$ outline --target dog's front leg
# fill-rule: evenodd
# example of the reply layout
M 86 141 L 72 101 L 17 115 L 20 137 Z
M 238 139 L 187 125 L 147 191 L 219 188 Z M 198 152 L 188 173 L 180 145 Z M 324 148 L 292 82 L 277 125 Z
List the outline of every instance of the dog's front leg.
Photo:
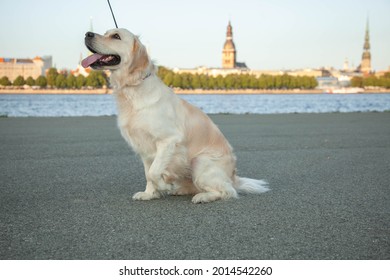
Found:
M 152 181 L 155 186 L 156 184 L 158 191 L 170 191 L 174 188 L 173 184 L 168 183 L 170 175 L 166 170 L 170 162 L 171 162 L 177 146 L 180 142 L 180 138 L 170 138 L 165 140 L 157 142 L 157 152 L 154 160 L 150 167 L 147 177 Z
M 136 200 L 149 200 L 153 199 L 158 198 L 160 197 L 160 193 L 157 189 L 157 185 L 155 185 L 149 177 L 149 172 L 151 164 L 151 160 L 146 159 L 142 159 L 144 166 L 145 175 L 147 182 L 146 187 L 144 192 L 137 192 L 137 193 L 133 195 L 133 199 Z

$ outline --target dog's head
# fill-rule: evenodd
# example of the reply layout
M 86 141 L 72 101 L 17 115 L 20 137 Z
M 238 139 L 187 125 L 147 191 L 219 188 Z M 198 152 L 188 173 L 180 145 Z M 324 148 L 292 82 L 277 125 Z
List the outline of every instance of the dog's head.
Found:
M 87 32 L 85 35 L 85 45 L 93 54 L 86 58 L 82 62 L 82 66 L 86 68 L 90 66 L 94 69 L 105 70 L 105 69 L 113 71 L 119 69 L 128 69 L 130 74 L 140 70 L 142 68 L 146 68 L 150 61 L 145 48 L 140 42 L 137 36 L 125 29 L 113 29 L 108 31 L 103 35 L 91 32 Z

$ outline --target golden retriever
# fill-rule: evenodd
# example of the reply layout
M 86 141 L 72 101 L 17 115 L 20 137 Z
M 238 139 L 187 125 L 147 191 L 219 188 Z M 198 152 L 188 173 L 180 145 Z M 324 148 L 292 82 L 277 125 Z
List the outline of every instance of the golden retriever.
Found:
M 123 137 L 141 158 L 143 163 L 147 183 L 145 191 L 136 193 L 133 197 L 134 200 L 149 200 L 161 197 L 163 193 L 175 195 L 194 195 L 191 202 L 198 203 L 204 203 L 221 199 L 236 198 L 238 192 L 255 193 L 261 193 L 269 190 L 266 181 L 237 177 L 236 172 L 236 159 L 231 146 L 218 128 L 205 113 L 180 98 L 158 78 L 155 72 L 155 67 L 138 37 L 125 29 L 112 29 L 101 35 L 90 32 L 86 33 L 85 42 L 87 47 L 93 54 L 82 61 L 84 67 L 91 67 L 95 69 L 107 69 L 111 70 L 110 81 L 117 101 L 118 113 L 118 126 Z

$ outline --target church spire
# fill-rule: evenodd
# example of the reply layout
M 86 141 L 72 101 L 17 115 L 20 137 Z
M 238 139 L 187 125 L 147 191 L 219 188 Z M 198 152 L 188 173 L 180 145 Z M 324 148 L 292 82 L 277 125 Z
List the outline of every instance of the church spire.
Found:
M 226 41 L 225 41 L 222 53 L 222 67 L 225 68 L 235 68 L 236 66 L 236 49 L 233 40 L 233 30 L 230 20 L 229 20 L 226 33 Z
M 367 18 L 366 26 L 365 37 L 363 48 L 362 60 L 360 70 L 362 73 L 367 74 L 371 72 L 372 71 L 371 66 L 371 56 L 370 49 L 369 30 L 369 19 Z
M 369 34 L 369 22 L 367 17 L 366 27 L 365 38 L 364 47 L 364 51 L 369 51 L 370 49 Z
M 233 34 L 232 28 L 230 20 L 229 20 L 227 28 L 227 32 L 226 35 L 228 41 L 229 39 L 232 40 Z
M 90 16 L 90 26 L 89 31 L 92 32 L 93 32 L 93 18 L 94 17 Z

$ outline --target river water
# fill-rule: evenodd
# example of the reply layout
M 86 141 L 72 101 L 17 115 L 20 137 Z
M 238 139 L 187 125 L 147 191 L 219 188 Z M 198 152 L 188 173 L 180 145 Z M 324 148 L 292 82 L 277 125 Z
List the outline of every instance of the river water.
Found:
M 267 114 L 290 113 L 320 113 L 343 112 L 379 112 L 390 111 L 390 94 L 346 94 L 342 95 L 330 94 L 286 94 L 242 95 L 244 94 L 232 95 L 181 95 L 179 96 L 200 108 L 205 112 L 211 114 L 216 114 L 220 113 L 229 114 Z M 17 117 L 28 117 L 51 116 L 55 117 L 70 116 L 107 116 L 116 115 L 116 104 L 113 95 L 52 95 L 48 94 L 42 95 L 22 95 L 2 94 L 0 97 L 0 116 Z

